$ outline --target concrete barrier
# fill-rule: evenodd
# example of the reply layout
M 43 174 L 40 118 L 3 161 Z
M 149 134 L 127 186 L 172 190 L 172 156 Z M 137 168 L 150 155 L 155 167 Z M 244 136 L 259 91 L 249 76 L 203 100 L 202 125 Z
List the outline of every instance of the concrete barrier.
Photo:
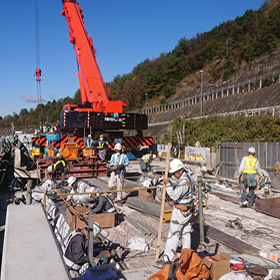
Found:
M 1 280 L 12 280 L 16 279 L 27 280 L 44 280 L 71 279 L 63 260 L 56 241 L 53 231 L 52 231 L 43 209 L 42 205 L 39 202 L 38 204 L 26 205 L 20 205 L 10 204 L 7 209 L 6 223 L 5 227 L 4 244 L 1 272 Z

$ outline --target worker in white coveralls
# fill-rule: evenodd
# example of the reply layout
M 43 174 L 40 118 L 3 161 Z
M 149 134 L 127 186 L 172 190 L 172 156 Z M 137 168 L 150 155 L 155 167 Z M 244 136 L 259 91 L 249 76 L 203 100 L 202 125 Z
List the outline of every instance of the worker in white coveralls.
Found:
M 255 197 L 254 188 L 255 190 L 257 184 L 256 179 L 256 177 L 257 173 L 260 177 L 262 174 L 259 163 L 255 155 L 256 152 L 254 147 L 250 147 L 247 152 L 248 152 L 248 156 L 243 157 L 240 165 L 238 173 L 238 177 L 243 185 L 243 189 L 242 193 L 240 206 L 253 206 L 255 202 Z M 246 189 L 249 188 L 249 191 L 247 195 L 246 193 Z
M 163 260 L 158 261 L 159 263 L 171 261 L 174 261 L 174 255 L 172 249 L 176 252 L 180 237 L 182 240 L 182 248 L 191 248 L 191 225 L 189 221 L 192 215 L 194 209 L 193 200 L 193 191 L 195 184 L 192 178 L 190 173 L 190 169 L 182 163 L 182 161 L 178 159 L 175 159 L 170 162 L 169 173 L 174 176 L 178 180 L 176 185 L 171 185 L 169 178 L 163 178 L 163 182 L 167 187 L 166 189 L 167 193 L 174 203 L 174 207 L 172 213 L 170 224 L 170 228 L 166 244 Z
M 70 194 L 73 193 L 81 193 L 94 192 L 99 191 L 98 189 L 90 185 L 86 182 L 82 180 L 81 180 L 78 182 L 76 178 L 77 177 L 72 176 L 68 178 L 67 182 L 69 187 L 72 187 Z M 85 194 L 83 195 L 70 195 L 67 197 L 67 201 L 72 201 L 74 205 L 85 205 L 93 203 L 95 200 L 95 199 L 92 194 Z
M 113 190 L 111 189 L 123 190 L 124 184 L 124 175 L 126 166 L 128 166 L 129 162 L 129 160 L 126 154 L 122 153 L 122 147 L 120 143 L 116 143 L 114 148 L 115 152 L 111 157 L 110 162 L 111 175 L 108 184 L 109 189 Z M 117 205 L 121 207 L 121 202 L 124 195 L 126 194 L 123 192 L 117 192 Z

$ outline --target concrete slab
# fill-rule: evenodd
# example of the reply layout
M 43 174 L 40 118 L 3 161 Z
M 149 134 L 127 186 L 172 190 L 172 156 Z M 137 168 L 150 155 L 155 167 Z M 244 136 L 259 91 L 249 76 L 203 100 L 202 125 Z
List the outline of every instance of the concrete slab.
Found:
M 20 279 L 24 280 L 65 279 L 71 279 L 58 248 L 55 238 L 46 217 L 41 204 L 26 205 L 20 205 L 10 204 L 7 209 L 7 214 L 5 231 L 4 244 L 1 272 L 1 280 L 9 280 Z

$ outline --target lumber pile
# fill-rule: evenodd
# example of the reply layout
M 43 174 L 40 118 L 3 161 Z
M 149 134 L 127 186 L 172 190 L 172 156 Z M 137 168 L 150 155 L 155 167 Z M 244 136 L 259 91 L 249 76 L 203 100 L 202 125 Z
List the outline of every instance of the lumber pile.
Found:
M 160 219 L 160 217 L 161 205 L 138 197 L 129 197 L 127 200 L 127 206 L 131 208 L 149 216 L 158 220 Z M 164 211 L 163 219 L 163 223 L 169 223 L 171 219 L 172 211 L 172 207 L 168 206 L 165 206 Z

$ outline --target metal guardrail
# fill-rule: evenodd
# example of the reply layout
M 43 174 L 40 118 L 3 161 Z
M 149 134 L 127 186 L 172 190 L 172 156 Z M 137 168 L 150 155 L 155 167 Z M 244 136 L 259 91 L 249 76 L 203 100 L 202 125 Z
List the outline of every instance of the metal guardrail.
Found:
M 242 110 L 216 114 L 213 116 L 237 116 L 241 115 L 246 116 L 250 116 L 269 115 L 273 116 L 278 115 L 280 118 L 280 105 L 277 105 L 279 106 L 257 108 L 251 109 Z M 149 122 L 148 127 L 151 126 L 163 125 L 172 123 L 174 121 L 165 121 L 163 122 L 154 123 L 150 123 Z M 196 119 L 207 118 L 212 116 L 214 115 L 207 115 L 203 116 L 199 116 L 197 117 L 185 118 L 184 117 L 181 119 Z

